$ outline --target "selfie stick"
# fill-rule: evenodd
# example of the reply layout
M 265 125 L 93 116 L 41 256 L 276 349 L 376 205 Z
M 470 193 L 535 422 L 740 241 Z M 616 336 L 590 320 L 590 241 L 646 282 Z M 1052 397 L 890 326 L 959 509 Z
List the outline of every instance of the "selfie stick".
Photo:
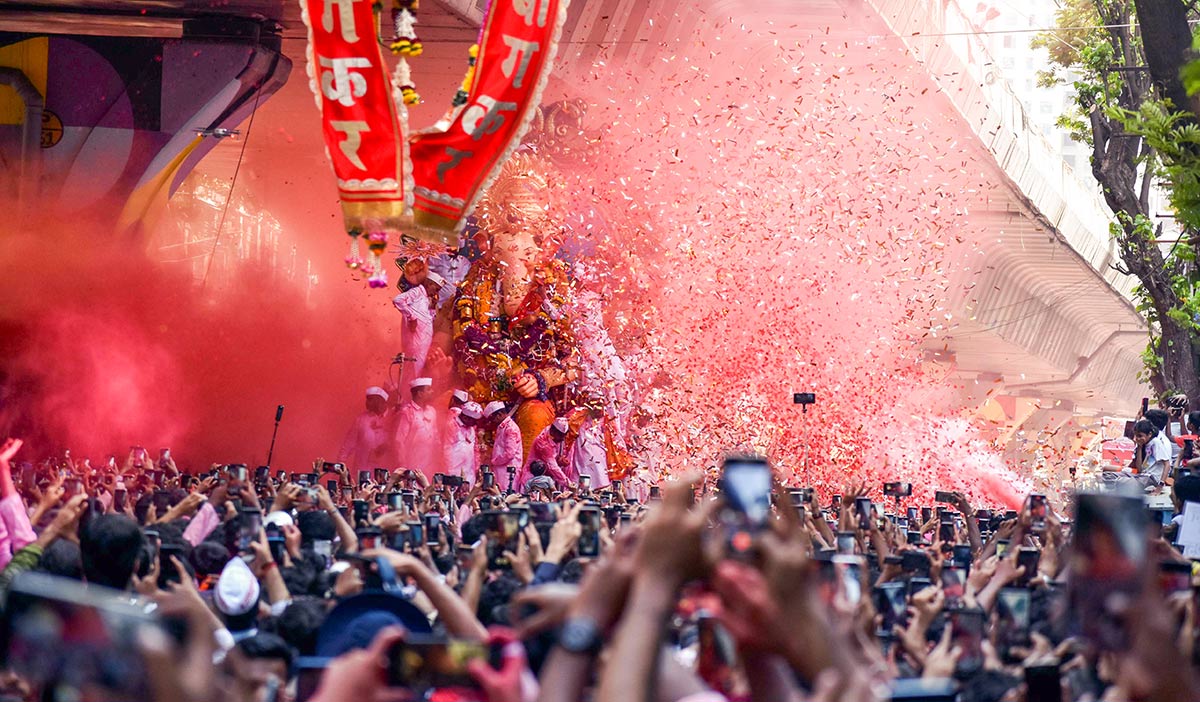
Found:
M 284 405 L 279 405 L 276 410 L 274 427 L 270 446 L 266 463 L 266 465 L 270 466 L 272 461 L 273 451 L 280 422 L 282 418 L 284 409 Z

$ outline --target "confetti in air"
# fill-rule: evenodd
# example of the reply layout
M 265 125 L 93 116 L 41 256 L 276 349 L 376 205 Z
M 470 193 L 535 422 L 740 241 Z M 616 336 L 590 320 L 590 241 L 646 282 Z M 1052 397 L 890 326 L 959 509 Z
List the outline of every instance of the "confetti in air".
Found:
M 926 349 L 939 349 L 955 324 L 948 300 L 963 297 L 975 272 L 986 265 L 975 245 L 970 213 L 1000 185 L 984 180 L 986 153 L 899 42 L 865 35 L 837 42 L 821 28 L 788 27 L 757 18 L 752 26 L 709 17 L 691 39 L 647 62 L 569 67 L 564 95 L 588 101 L 587 126 L 595 126 L 599 153 L 565 170 L 576 194 L 569 207 L 567 251 L 576 253 L 587 289 L 604 300 L 604 321 L 623 364 L 617 394 L 628 397 L 623 424 L 630 447 L 655 477 L 714 466 L 727 448 L 767 451 L 784 475 L 817 487 L 825 497 L 863 479 L 878 493 L 884 479 L 911 480 L 927 502 L 935 489 L 962 490 L 991 504 L 1011 503 L 1029 486 L 1008 469 L 971 422 L 955 387 L 923 361 Z M 806 414 L 791 402 L 791 392 L 815 391 L 819 403 Z

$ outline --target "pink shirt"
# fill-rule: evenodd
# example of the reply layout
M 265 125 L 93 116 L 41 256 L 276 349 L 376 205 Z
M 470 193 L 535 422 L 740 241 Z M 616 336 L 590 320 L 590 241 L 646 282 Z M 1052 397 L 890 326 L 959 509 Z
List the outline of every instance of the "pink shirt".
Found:
M 0 569 L 4 568 L 11 561 L 13 554 L 36 540 L 37 536 L 33 530 L 23 502 L 19 494 L 15 493 L 0 500 Z
M 403 354 L 407 357 L 402 367 L 400 387 L 407 388 L 410 380 L 421 375 L 431 345 L 433 334 L 433 313 L 427 292 L 422 286 L 417 286 L 393 298 L 393 304 L 405 319 L 401 341 Z
M 572 469 L 580 476 L 591 475 L 591 490 L 598 490 L 607 487 L 610 483 L 607 468 L 607 453 L 604 438 L 603 424 L 601 420 L 589 419 L 581 428 L 578 436 L 571 450 L 571 461 Z
M 505 470 L 509 467 L 520 468 L 523 464 L 523 450 L 522 439 L 519 427 L 511 417 L 506 417 L 499 425 L 495 431 L 490 465 L 492 470 L 497 476 L 497 483 L 501 481 L 501 476 L 506 476 Z
M 516 482 L 518 489 L 523 490 L 526 483 L 532 476 L 529 464 L 538 459 L 547 465 L 547 475 L 553 479 L 559 487 L 566 487 L 569 481 L 559 465 L 558 458 L 562 445 L 552 437 L 550 428 L 546 428 L 538 435 L 531 446 L 530 453 L 520 473 Z

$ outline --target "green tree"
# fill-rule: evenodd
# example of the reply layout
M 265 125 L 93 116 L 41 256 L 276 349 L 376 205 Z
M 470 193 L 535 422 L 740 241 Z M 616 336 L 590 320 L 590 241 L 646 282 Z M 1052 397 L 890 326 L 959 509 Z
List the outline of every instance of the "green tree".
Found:
M 1189 20 L 1200 19 L 1200 11 L 1193 0 L 1067 0 L 1057 13 L 1057 30 L 1037 36 L 1033 44 L 1048 49 L 1052 67 L 1040 77 L 1043 84 L 1071 81 L 1075 94 L 1075 107 L 1058 122 L 1091 148 L 1091 169 L 1115 218 L 1110 227 L 1122 260 L 1115 268 L 1138 279 L 1137 304 L 1150 323 L 1150 340 L 1144 357 L 1146 377 L 1159 395 L 1181 392 L 1200 400 L 1200 277 L 1195 256 L 1200 247 L 1200 130 L 1196 118 L 1200 108 L 1195 89 L 1200 86 L 1200 63 L 1196 63 Z M 1177 242 L 1162 245 L 1163 226 L 1150 210 L 1151 187 L 1157 183 L 1167 195 L 1183 235 Z

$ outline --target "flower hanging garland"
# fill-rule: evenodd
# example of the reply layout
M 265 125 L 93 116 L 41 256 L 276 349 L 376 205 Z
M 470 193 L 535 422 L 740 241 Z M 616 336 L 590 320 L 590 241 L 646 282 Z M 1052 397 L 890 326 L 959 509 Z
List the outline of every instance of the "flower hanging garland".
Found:
M 420 95 L 416 92 L 411 75 L 411 71 L 406 58 L 415 58 L 422 54 L 423 46 L 415 31 L 416 13 L 419 4 L 417 0 L 393 0 L 393 13 L 395 25 L 395 34 L 389 48 L 398 58 L 394 78 L 394 83 L 400 92 L 404 105 L 420 104 Z

